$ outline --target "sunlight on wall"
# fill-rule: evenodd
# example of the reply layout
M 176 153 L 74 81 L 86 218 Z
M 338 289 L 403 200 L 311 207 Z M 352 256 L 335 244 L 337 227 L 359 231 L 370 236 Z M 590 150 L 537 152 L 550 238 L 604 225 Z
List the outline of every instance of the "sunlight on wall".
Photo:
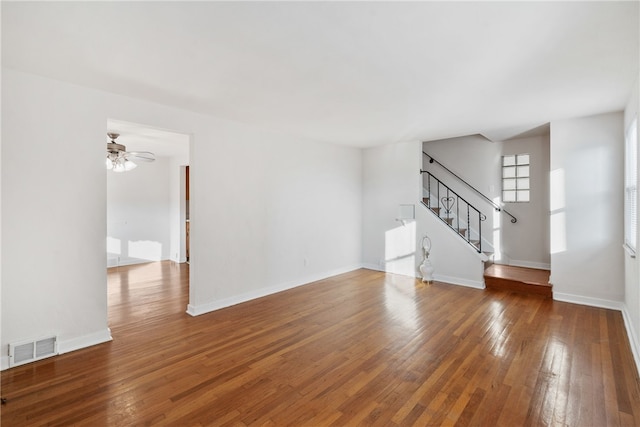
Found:
M 551 212 L 565 208 L 565 176 L 564 169 L 557 169 L 550 172 L 550 208 Z
M 160 261 L 162 258 L 162 244 L 158 242 L 150 241 L 128 241 L 128 253 L 129 257 L 148 260 L 151 261 Z
M 415 221 L 411 221 L 403 225 L 385 232 L 385 271 L 401 274 L 414 276 L 416 271 L 415 264 L 416 240 L 416 225 Z
M 566 235 L 565 200 L 565 174 L 564 169 L 557 169 L 550 172 L 550 253 L 553 254 L 566 251 Z
M 588 233 L 581 233 L 573 238 L 573 233 L 569 234 L 576 245 L 600 246 L 611 239 L 610 232 L 611 204 L 617 204 L 614 188 L 620 188 L 613 178 L 616 174 L 612 166 L 617 163 L 612 154 L 613 147 L 600 146 L 582 150 L 575 154 L 575 166 L 566 171 L 578 170 L 581 185 L 576 185 L 569 182 L 570 189 L 572 213 L 576 208 L 585 213 L 578 218 L 571 216 L 569 220 L 572 226 L 588 229 Z M 575 200 L 574 195 L 582 202 L 578 206 Z M 624 221 L 621 214 L 620 222 Z M 623 203 L 621 198 L 618 203 Z M 620 177 L 624 176 L 621 172 Z
M 120 239 L 113 238 L 111 237 L 107 237 L 107 252 L 111 254 L 118 255 L 122 253 L 121 243 Z

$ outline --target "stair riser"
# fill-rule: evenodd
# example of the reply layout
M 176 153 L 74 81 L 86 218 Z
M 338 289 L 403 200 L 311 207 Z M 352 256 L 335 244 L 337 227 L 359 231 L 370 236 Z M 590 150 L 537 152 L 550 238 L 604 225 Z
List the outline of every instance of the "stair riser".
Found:
M 508 291 L 531 294 L 540 295 L 548 298 L 552 298 L 552 289 L 551 285 L 535 284 L 529 284 L 514 280 L 485 276 L 484 279 L 486 288 L 491 290 Z

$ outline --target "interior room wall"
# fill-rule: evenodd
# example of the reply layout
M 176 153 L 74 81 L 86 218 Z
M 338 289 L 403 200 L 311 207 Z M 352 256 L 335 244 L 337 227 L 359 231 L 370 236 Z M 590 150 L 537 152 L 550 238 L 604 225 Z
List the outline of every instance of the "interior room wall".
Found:
M 419 174 L 420 164 L 420 143 L 406 142 L 363 150 L 363 250 L 362 257 L 364 265 L 369 268 L 412 276 L 416 275 L 416 231 L 414 221 L 408 221 L 406 226 L 397 220 L 399 205 L 412 205 L 417 211 L 420 194 L 420 178 Z
M 133 170 L 123 173 L 116 173 L 112 171 L 106 171 L 107 177 L 107 266 L 128 265 L 170 259 L 170 199 L 171 187 L 169 158 L 159 157 L 154 162 L 141 164 Z
M 60 82 L 3 68 L 2 187 L 2 315 L 1 348 L 7 349 L 7 343 L 57 334 L 61 353 L 112 339 L 107 324 L 106 283 L 106 174 L 104 168 L 104 145 L 107 119 L 111 117 L 191 135 L 191 216 L 190 313 L 196 314 L 359 267 L 362 241 L 361 217 L 362 164 L 360 150 L 325 144 L 191 112 Z M 73 153 L 73 157 L 60 157 L 60 153 Z M 8 365 L 6 355 L 2 360 L 3 369 Z
M 623 217 L 623 156 L 624 150 L 623 113 L 612 113 L 552 122 L 550 141 L 550 225 L 551 277 L 555 299 L 608 307 L 620 308 L 624 298 Z
M 106 277 L 106 172 L 104 166 L 106 119 L 93 102 L 89 102 L 83 89 L 2 69 L 2 206 L 2 329 L 1 334 L 2 368 L 8 367 L 7 344 L 18 341 L 38 339 L 44 336 L 58 335 L 58 351 L 64 352 L 111 339 L 107 321 Z
M 191 279 L 209 281 L 213 277 L 217 286 L 199 286 L 190 299 L 189 313 L 195 314 L 271 293 L 359 267 L 361 250 L 361 215 L 362 165 L 360 149 L 313 142 L 275 133 L 260 133 L 244 125 L 230 124 L 218 129 L 203 142 L 199 134 L 195 133 L 196 149 L 192 151 L 192 166 L 190 170 L 191 194 Z
M 502 155 L 521 154 L 530 154 L 530 201 L 526 203 L 506 203 L 504 207 L 519 220 L 514 224 L 510 222 L 511 217 L 502 214 L 500 225 L 501 232 L 502 250 L 506 257 L 506 264 L 534 268 L 550 269 L 549 220 L 549 134 L 536 136 L 511 139 L 502 144 Z M 501 189 L 501 182 L 497 182 L 497 187 Z

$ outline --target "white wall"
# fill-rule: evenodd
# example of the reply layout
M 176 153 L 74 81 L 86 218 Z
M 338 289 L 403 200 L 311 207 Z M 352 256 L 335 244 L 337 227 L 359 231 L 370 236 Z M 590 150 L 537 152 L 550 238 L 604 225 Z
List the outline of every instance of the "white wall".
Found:
M 2 332 L 2 367 L 6 368 L 8 361 L 6 351 L 8 343 L 55 334 L 59 337 L 59 350 L 63 352 L 110 339 L 107 320 L 105 244 L 106 228 L 106 175 L 104 167 L 104 146 L 107 118 L 83 89 L 2 70 L 2 206 Z
M 502 155 L 519 154 L 529 153 L 530 157 L 530 201 L 526 203 L 505 203 L 504 207 L 517 218 L 517 223 L 513 224 L 510 217 L 506 215 L 501 215 L 501 224 L 502 250 L 506 256 L 507 264 L 535 268 L 550 269 L 549 220 L 549 153 L 550 147 L 549 134 L 537 136 L 507 140 L 502 145 Z M 497 187 L 501 189 L 501 182 L 498 182 Z
M 624 269 L 625 279 L 625 294 L 623 312 L 628 334 L 638 370 L 640 370 L 640 276 L 639 272 L 640 268 L 640 251 L 637 250 L 635 258 L 632 258 L 627 252 L 620 249 L 623 253 L 625 270 Z M 633 120 L 637 117 L 640 110 L 640 78 L 636 83 L 628 102 L 624 112 L 624 129 L 626 130 Z M 636 206 L 637 211 L 640 210 L 640 206 Z M 640 158 L 637 163 L 640 165 Z M 640 140 L 640 132 L 638 136 Z
M 554 299 L 619 308 L 624 298 L 624 260 L 621 247 L 623 240 L 623 160 L 624 145 L 622 113 L 612 113 L 552 122 L 550 155 L 551 169 L 550 225 L 551 231 L 551 280 L 554 286 Z
M 476 287 L 483 287 L 482 271 L 483 265 L 475 251 L 465 241 L 451 234 L 456 233 L 444 224 L 419 203 L 422 196 L 422 181 L 419 171 L 422 165 L 421 142 L 407 142 L 385 146 L 365 149 L 363 153 L 364 174 L 363 179 L 363 264 L 369 268 L 413 276 L 419 275 L 417 268 L 422 261 L 420 245 L 425 233 L 432 239 L 432 249 L 430 259 L 435 269 L 434 278 L 440 281 Z M 396 220 L 398 208 L 402 203 L 415 205 L 416 221 L 410 221 L 403 225 Z
M 108 117 L 191 134 L 191 216 L 190 313 L 195 314 L 359 267 L 361 252 L 362 163 L 360 150 L 322 144 L 186 111 L 63 83 L 3 68 L 2 151 L 2 349 L 10 342 L 56 333 L 63 352 L 110 339 L 107 320 L 106 287 L 106 174 L 104 168 L 104 138 Z M 73 157 L 59 155 L 73 152 Z
M 359 267 L 361 248 L 361 194 L 362 167 L 360 150 L 312 142 L 277 134 L 259 133 L 245 126 L 230 124 L 219 128 L 202 143 L 197 132 L 190 170 L 191 196 L 192 281 L 214 281 L 214 285 L 192 288 L 189 311 L 198 313 Z
M 363 150 L 363 250 L 362 254 L 363 264 L 369 268 L 415 276 L 416 258 L 416 234 L 415 223 L 411 222 L 403 227 L 402 222 L 396 221 L 399 205 L 406 204 L 414 205 L 417 212 L 420 196 L 420 144 L 408 142 L 373 148 Z
M 115 173 L 111 171 L 104 171 L 107 175 L 107 266 L 127 265 L 155 261 L 166 260 L 170 258 L 171 199 L 170 158 L 158 157 L 153 163 L 141 163 L 136 169 L 123 173 Z

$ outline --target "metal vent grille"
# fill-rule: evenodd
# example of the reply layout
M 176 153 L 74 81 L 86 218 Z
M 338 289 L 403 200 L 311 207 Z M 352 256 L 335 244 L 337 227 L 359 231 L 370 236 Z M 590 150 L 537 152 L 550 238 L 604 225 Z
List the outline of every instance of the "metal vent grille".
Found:
M 18 343 L 9 344 L 9 366 L 12 367 L 31 362 L 55 355 L 57 354 L 57 337 L 53 336 L 33 341 L 26 341 Z

